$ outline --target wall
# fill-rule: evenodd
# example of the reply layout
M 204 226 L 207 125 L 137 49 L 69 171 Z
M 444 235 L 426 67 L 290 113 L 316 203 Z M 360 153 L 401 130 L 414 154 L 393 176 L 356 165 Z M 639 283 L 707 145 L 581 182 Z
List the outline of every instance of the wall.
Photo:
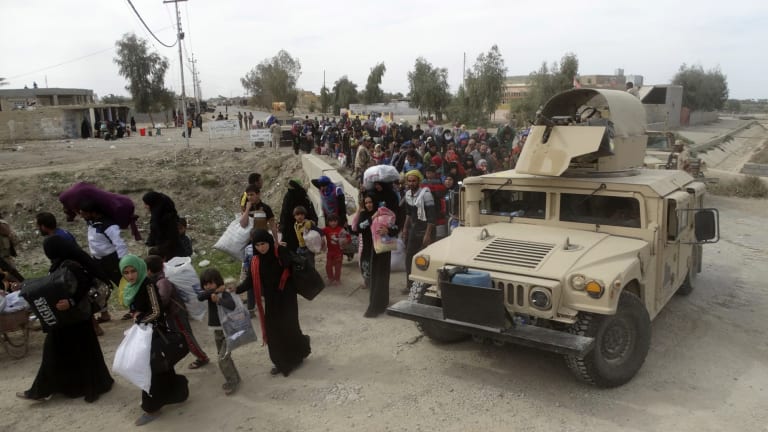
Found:
M 325 157 L 322 157 L 310 154 L 306 154 L 301 156 L 302 168 L 309 180 L 318 178 L 323 175 L 328 176 L 337 186 L 341 186 L 348 198 L 351 197 L 356 204 L 359 194 L 359 190 L 345 179 L 336 169 L 325 161 Z M 325 226 L 324 218 L 322 214 L 322 205 L 319 192 L 317 188 L 310 184 L 308 188 L 308 195 L 314 206 L 320 219 L 319 223 L 320 227 Z
M 361 104 L 350 104 L 349 108 L 354 114 L 363 113 L 368 113 L 372 112 L 387 113 L 391 112 L 395 115 L 419 115 L 419 112 L 417 108 L 411 108 L 408 101 L 399 101 L 398 102 L 370 104 L 369 105 Z
M 30 140 L 77 138 L 80 134 L 80 124 L 84 114 L 76 110 L 67 110 L 57 107 L 47 107 L 30 110 L 0 111 L 0 142 L 6 143 L 19 142 Z

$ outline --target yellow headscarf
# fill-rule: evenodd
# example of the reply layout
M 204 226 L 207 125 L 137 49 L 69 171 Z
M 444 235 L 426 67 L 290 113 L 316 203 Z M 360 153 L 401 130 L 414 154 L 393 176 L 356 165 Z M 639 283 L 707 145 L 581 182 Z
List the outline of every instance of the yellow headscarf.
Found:
M 405 177 L 406 181 L 409 176 L 416 176 L 419 180 L 420 183 L 423 179 L 423 176 L 419 170 L 415 169 L 414 169 L 407 172 L 406 171 Z

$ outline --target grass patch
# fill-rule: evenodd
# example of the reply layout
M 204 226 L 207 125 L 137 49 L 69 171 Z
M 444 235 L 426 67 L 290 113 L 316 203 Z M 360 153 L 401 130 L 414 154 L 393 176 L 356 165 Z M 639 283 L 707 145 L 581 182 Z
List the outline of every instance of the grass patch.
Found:
M 216 187 L 221 185 L 220 181 L 217 177 L 209 176 L 205 176 L 199 180 L 198 183 L 200 186 L 207 187 Z
M 768 187 L 764 181 L 759 177 L 755 176 L 747 176 L 737 179 L 723 180 L 715 184 L 708 186 L 708 189 L 712 194 L 726 196 L 732 196 L 744 198 L 768 198 Z
M 196 271 L 200 274 L 204 269 L 211 268 L 217 268 L 224 278 L 231 277 L 238 279 L 241 271 L 242 263 L 234 259 L 230 256 L 223 252 L 210 248 L 206 254 L 202 256 L 198 255 L 194 257 L 193 262 Z M 210 264 L 204 267 L 199 267 L 199 261 L 206 260 L 210 261 Z

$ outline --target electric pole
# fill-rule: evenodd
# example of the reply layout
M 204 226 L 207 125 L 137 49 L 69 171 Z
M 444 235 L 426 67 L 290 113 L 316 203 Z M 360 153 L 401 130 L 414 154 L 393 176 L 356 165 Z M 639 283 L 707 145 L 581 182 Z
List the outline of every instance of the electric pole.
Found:
M 192 58 L 189 60 L 192 65 L 193 83 L 193 92 L 195 100 L 196 106 L 196 112 L 200 113 L 200 98 L 198 90 L 198 85 L 196 65 L 197 60 L 194 59 L 194 54 L 192 54 Z
M 184 78 L 184 69 L 182 51 L 182 41 L 184 38 L 184 34 L 182 30 L 180 13 L 177 2 L 186 1 L 188 0 L 164 0 L 163 3 L 174 3 L 176 12 L 178 33 L 177 34 L 177 40 L 179 52 L 180 69 L 181 77 L 181 97 L 182 101 L 183 123 L 184 134 L 188 148 L 190 147 L 189 138 L 190 133 L 187 127 L 187 111 Z

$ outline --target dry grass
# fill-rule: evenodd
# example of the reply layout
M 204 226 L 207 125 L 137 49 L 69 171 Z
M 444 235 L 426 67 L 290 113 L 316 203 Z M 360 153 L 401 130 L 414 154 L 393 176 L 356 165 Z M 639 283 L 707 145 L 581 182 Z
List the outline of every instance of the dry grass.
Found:
M 758 151 L 751 157 L 750 162 L 760 164 L 768 164 L 768 140 L 763 142 L 762 149 Z
M 724 180 L 718 183 L 708 186 L 708 190 L 714 195 L 732 196 L 746 198 L 768 198 L 768 186 L 760 177 L 754 176 L 745 176 L 740 178 Z

